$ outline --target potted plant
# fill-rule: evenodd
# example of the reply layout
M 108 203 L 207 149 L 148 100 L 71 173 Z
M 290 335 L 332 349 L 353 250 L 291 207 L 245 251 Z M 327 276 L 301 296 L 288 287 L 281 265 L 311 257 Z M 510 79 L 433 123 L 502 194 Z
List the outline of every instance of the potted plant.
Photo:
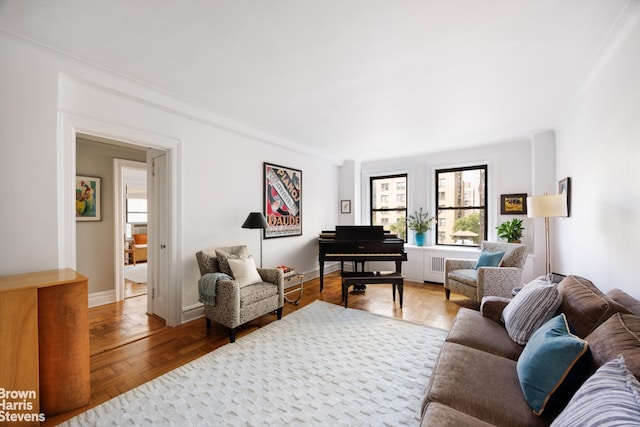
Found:
M 422 206 L 420 209 L 407 217 L 407 227 L 415 232 L 415 241 L 417 246 L 424 246 L 425 240 L 425 232 L 431 229 L 431 225 L 435 218 L 433 216 L 429 216 L 428 212 L 424 213 Z
M 523 233 L 524 228 L 522 226 L 524 220 L 513 218 L 512 220 L 504 222 L 497 227 L 497 234 L 499 238 L 507 240 L 508 243 L 520 243 Z

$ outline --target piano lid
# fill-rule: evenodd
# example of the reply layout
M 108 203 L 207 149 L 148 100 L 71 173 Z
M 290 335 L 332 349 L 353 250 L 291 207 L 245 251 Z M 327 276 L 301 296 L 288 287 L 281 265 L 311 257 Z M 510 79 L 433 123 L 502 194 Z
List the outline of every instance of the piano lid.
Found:
M 384 240 L 385 236 L 384 227 L 379 225 L 373 226 L 336 226 L 336 231 L 335 240 L 359 240 L 380 241 Z

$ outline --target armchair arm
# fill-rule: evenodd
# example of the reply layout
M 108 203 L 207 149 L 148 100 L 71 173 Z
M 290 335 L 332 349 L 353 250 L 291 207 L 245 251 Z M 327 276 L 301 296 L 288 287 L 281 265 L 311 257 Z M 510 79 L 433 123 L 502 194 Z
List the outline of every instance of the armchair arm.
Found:
M 501 322 L 501 314 L 504 309 L 511 300 L 511 299 L 502 297 L 494 296 L 486 296 L 482 298 L 480 310 L 482 316 L 488 318 L 497 322 Z
M 278 287 L 278 294 L 281 307 L 284 303 L 284 272 L 280 269 L 272 269 L 258 268 L 258 272 L 262 278 L 263 281 L 270 283 L 276 284 Z
M 256 268 L 263 281 L 275 284 L 283 284 L 283 273 L 281 269 Z
M 240 290 L 239 283 L 234 280 L 218 280 L 216 284 L 216 290 L 215 303 L 212 305 L 205 304 L 204 308 L 204 312 L 207 317 L 214 321 L 222 324 L 228 327 L 234 327 L 240 324 Z
M 481 300 L 485 295 L 498 296 L 509 298 L 512 297 L 512 292 L 513 288 L 519 286 L 522 273 L 522 269 L 517 267 L 481 267 L 478 269 L 477 284 L 478 300 Z

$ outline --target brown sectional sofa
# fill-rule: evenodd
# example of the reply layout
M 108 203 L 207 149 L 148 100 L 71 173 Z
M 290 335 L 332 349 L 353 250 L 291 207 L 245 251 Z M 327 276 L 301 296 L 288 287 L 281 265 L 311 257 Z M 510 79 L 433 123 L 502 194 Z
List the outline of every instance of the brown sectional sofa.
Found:
M 540 416 L 535 415 L 525 399 L 520 385 L 516 368 L 517 360 L 525 347 L 511 340 L 500 317 L 503 308 L 509 303 L 508 299 L 496 297 L 484 297 L 480 312 L 464 308 L 460 309 L 441 351 L 431 377 L 423 404 L 421 426 L 537 426 L 548 426 L 563 408 L 547 411 Z M 600 365 L 622 352 L 629 364 L 629 369 L 636 377 L 640 376 L 640 311 L 640 301 L 620 290 L 613 290 L 605 295 L 586 279 L 576 276 L 568 276 L 557 286 L 563 301 L 559 311 L 564 313 L 577 335 L 588 341 L 593 357 L 592 373 Z M 617 327 L 624 330 L 628 342 L 618 343 L 619 335 L 610 330 Z M 626 322 L 623 326 L 615 326 L 615 322 Z M 603 325 L 615 313 L 615 318 Z

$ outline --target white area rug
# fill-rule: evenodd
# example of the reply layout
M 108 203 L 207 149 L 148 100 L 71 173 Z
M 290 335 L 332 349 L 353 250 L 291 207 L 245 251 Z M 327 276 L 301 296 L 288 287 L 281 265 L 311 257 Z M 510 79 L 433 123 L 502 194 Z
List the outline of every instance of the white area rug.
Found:
M 126 265 L 124 273 L 125 279 L 138 283 L 147 283 L 147 263 L 139 263 L 135 265 Z
M 284 425 L 381 426 L 418 425 L 421 404 L 432 369 L 447 332 L 432 328 L 319 301 L 309 305 L 202 357 L 73 418 L 63 425 L 75 426 L 138 425 L 159 426 Z

